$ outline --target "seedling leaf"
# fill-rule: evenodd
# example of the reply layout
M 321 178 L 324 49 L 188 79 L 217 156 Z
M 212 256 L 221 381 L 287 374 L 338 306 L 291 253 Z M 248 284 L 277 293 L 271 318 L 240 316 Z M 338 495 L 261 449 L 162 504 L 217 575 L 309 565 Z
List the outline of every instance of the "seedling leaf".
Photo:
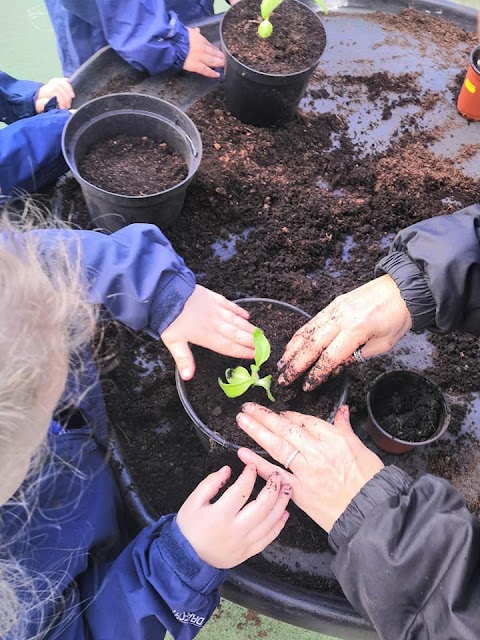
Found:
M 270 344 L 268 340 L 261 329 L 256 326 L 253 333 L 253 337 L 255 348 L 255 364 L 258 370 L 262 364 L 266 362 L 270 356 L 271 350 Z
M 248 371 L 245 367 L 239 366 L 233 369 L 230 368 L 225 371 L 225 376 L 228 383 L 233 385 L 248 381 L 251 377 Z
M 256 386 L 260 386 L 264 388 L 266 390 L 268 398 L 274 403 L 275 399 L 272 394 L 270 389 L 272 377 L 272 375 L 269 375 L 265 377 L 261 379 L 260 379 L 256 382 Z
M 221 378 L 218 378 L 218 382 L 227 397 L 231 398 L 235 398 L 240 396 L 247 391 L 252 384 L 251 379 L 236 384 L 226 383 L 221 380 Z

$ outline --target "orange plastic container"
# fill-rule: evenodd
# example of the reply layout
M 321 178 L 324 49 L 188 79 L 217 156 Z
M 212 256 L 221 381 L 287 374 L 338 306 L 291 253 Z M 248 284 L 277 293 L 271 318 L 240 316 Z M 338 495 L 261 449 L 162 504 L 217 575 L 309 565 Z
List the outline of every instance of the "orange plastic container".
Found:
M 480 51 L 480 45 L 477 45 L 472 51 L 470 55 L 470 62 L 468 70 L 457 100 L 457 108 L 461 115 L 469 120 L 480 121 L 480 71 L 479 67 Z

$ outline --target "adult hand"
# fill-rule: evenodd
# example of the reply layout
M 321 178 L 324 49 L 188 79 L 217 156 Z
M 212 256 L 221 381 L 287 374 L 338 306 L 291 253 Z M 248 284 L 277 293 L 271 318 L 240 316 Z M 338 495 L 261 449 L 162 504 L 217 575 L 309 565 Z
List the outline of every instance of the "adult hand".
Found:
M 189 51 L 184 63 L 183 69 L 187 71 L 194 72 L 210 78 L 217 78 L 221 75 L 213 68 L 224 67 L 225 61 L 223 53 L 215 46 L 208 41 L 201 33 L 199 28 L 188 28 L 189 38 Z
M 276 460 L 284 465 L 289 463 L 289 471 L 277 467 L 248 449 L 240 448 L 238 455 L 244 464 L 254 464 L 259 475 L 264 478 L 269 477 L 275 469 L 280 473 L 283 483 L 291 485 L 293 501 L 321 527 L 328 532 L 352 500 L 367 482 L 384 467 L 380 458 L 366 447 L 352 431 L 349 421 L 349 411 L 347 406 L 339 407 L 333 425 L 318 418 L 290 412 L 279 415 L 260 405 L 246 402 L 237 418 L 238 425 Z
M 229 467 L 224 467 L 203 480 L 187 499 L 177 514 L 177 523 L 183 534 L 193 547 L 201 559 L 216 568 L 227 569 L 237 565 L 261 551 L 277 537 L 283 528 L 289 516 L 285 510 L 291 496 L 291 486 L 282 484 L 280 476 L 275 469 L 269 475 L 265 486 L 254 501 L 246 504 L 254 487 L 257 475 L 254 465 L 247 465 L 237 480 L 215 503 L 211 504 L 212 500 L 227 481 L 231 472 Z
M 51 98 L 55 96 L 57 98 L 58 108 L 63 109 L 69 109 L 75 96 L 75 94 L 70 82 L 67 78 L 52 78 L 38 90 L 35 102 L 36 113 L 42 113 L 45 106 Z
M 172 355 L 179 370 L 182 379 L 189 380 L 194 376 L 195 366 L 193 356 L 188 344 L 189 342 L 212 350 L 221 354 L 237 358 L 254 359 L 253 325 L 248 321 L 249 315 L 247 311 L 218 294 L 197 284 L 193 293 L 187 301 L 182 312 L 160 336 Z
M 280 371 L 279 382 L 288 385 L 306 370 L 311 367 L 302 387 L 306 391 L 312 390 L 322 383 L 328 376 L 344 363 L 353 361 L 352 353 L 361 347 L 361 355 L 366 358 L 389 351 L 412 326 L 411 316 L 396 284 L 389 275 L 384 275 L 337 298 L 295 333 L 288 345 L 278 365 Z

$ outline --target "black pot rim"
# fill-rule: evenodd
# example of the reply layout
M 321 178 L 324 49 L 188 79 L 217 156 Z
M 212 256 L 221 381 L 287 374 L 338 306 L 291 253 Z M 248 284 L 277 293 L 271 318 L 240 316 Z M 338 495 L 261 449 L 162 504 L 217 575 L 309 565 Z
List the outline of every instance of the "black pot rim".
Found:
M 470 61 L 470 65 L 472 69 L 476 74 L 480 76 L 480 70 L 479 66 L 480 56 L 480 44 L 477 44 L 472 50 L 469 57 Z
M 289 78 L 301 75 L 316 68 L 326 48 L 326 43 L 315 62 L 303 69 L 292 73 L 273 73 L 263 72 L 258 70 L 243 63 L 235 56 L 231 52 L 224 40 L 223 33 L 223 24 L 230 11 L 234 9 L 234 6 L 223 14 L 220 25 L 220 41 L 222 47 L 233 60 L 244 69 L 259 76 L 275 78 Z M 292 0 L 309 11 L 319 22 L 325 34 L 325 28 L 317 12 L 314 11 L 303 2 L 300 0 Z
M 181 378 L 177 366 L 175 369 L 175 381 L 178 395 L 183 406 L 186 412 L 192 421 L 210 439 L 219 445 L 233 451 L 237 451 L 245 446 L 233 443 L 227 440 L 217 433 L 211 430 L 201 419 L 197 414 L 189 401 L 185 383 Z M 243 303 L 253 304 L 257 303 L 272 304 L 295 312 L 304 316 L 307 320 L 311 319 L 311 315 L 302 309 L 289 303 L 269 298 L 253 297 L 235 299 L 234 302 L 241 305 Z M 348 395 L 348 378 L 345 369 L 343 372 L 344 380 L 339 400 L 334 410 L 334 414 L 337 408 L 345 403 Z M 268 455 L 264 449 L 254 447 L 253 451 L 263 457 Z
M 139 97 L 167 105 L 180 113 L 182 117 L 188 120 L 195 129 L 197 128 L 191 119 L 175 105 L 169 101 L 145 94 L 124 92 L 103 95 L 88 101 L 78 108 L 69 120 L 63 130 L 61 143 L 63 155 L 70 170 L 74 173 L 77 180 L 100 193 L 111 196 L 123 198 L 131 202 L 143 202 L 147 199 L 172 192 L 183 186 L 188 186 L 197 171 L 202 158 L 202 143 L 196 150 L 196 155 L 192 153 L 197 159 L 197 167 L 189 168 L 188 175 L 180 182 L 164 190 L 144 195 L 129 195 L 108 191 L 86 180 L 80 173 L 77 166 L 69 158 L 69 154 L 66 153 L 66 142 L 67 130 L 69 125 L 78 113 L 85 109 L 95 102 L 102 101 L 108 98 L 122 97 L 127 96 L 131 99 L 133 97 Z M 190 146 L 189 138 L 180 126 L 167 118 L 145 109 L 138 109 L 138 113 L 148 117 L 163 121 L 166 125 L 176 130 L 186 139 Z M 119 108 L 108 111 L 97 117 L 101 119 L 106 119 L 114 115 L 120 114 L 125 112 L 127 108 Z M 91 122 L 86 122 L 78 129 L 77 136 L 85 131 L 91 126 Z M 201 142 L 201 137 L 199 132 L 199 137 Z
M 416 371 L 405 369 L 395 369 L 384 372 L 375 378 L 367 394 L 367 406 L 368 414 L 376 429 L 393 442 L 412 447 L 417 447 L 429 444 L 440 438 L 448 428 L 451 417 L 451 412 L 443 392 L 439 385 L 435 383 L 425 375 Z M 430 438 L 420 441 L 409 441 L 397 438 L 383 428 L 374 415 L 371 405 L 371 394 L 375 387 L 386 378 L 394 375 L 405 375 L 418 378 L 432 387 L 438 393 L 444 412 L 444 416 L 441 423 Z

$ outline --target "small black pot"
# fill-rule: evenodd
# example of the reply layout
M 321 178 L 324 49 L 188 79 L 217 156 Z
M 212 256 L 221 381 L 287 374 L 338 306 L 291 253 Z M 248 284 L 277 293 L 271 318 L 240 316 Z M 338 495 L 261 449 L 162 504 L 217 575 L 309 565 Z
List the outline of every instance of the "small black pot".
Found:
M 224 87 L 229 111 L 243 123 L 261 126 L 272 126 L 292 119 L 306 90 L 308 82 L 324 51 L 325 43 L 321 49 L 317 59 L 307 68 L 294 73 L 284 74 L 271 74 L 258 71 L 244 64 L 233 56 L 224 40 L 223 31 L 224 25 L 235 11 L 235 5 L 223 17 L 220 28 L 221 45 L 226 58 Z M 295 0 L 303 9 L 310 11 L 312 21 L 318 21 L 323 29 L 319 16 L 300 1 Z
M 209 428 L 201 419 L 196 412 L 189 400 L 186 385 L 180 376 L 178 369 L 176 367 L 175 376 L 176 386 L 179 397 L 184 408 L 191 420 L 195 428 L 197 435 L 208 452 L 216 447 L 224 448 L 234 453 L 242 446 L 227 440 L 217 432 Z M 245 309 L 250 305 L 266 304 L 277 306 L 299 314 L 307 320 L 311 318 L 309 314 L 303 310 L 295 306 L 288 303 L 266 298 L 242 298 L 234 301 Z M 329 421 L 332 422 L 338 407 L 346 402 L 348 393 L 348 378 L 345 370 L 340 374 L 342 377 L 342 381 L 339 399 L 331 416 L 329 416 Z M 265 458 L 268 454 L 261 448 L 254 449 L 254 451 Z
M 200 164 L 202 153 L 202 144 L 200 134 L 191 119 L 171 103 L 148 95 L 127 93 L 106 95 L 90 101 L 79 108 L 66 125 L 62 138 L 62 150 L 68 166 L 79 183 L 93 222 L 98 226 L 113 231 L 135 222 L 153 223 L 163 229 L 172 225 L 180 214 L 188 187 Z M 183 181 L 166 190 L 143 196 L 130 196 L 109 192 L 85 180 L 78 171 L 78 165 L 92 144 L 120 135 L 143 136 L 164 141 L 183 157 L 188 167 L 188 175 Z
M 379 448 L 391 453 L 404 453 L 416 447 L 427 445 L 439 439 L 445 432 L 449 426 L 451 414 L 444 395 L 440 387 L 425 376 L 414 371 L 400 370 L 386 371 L 375 379 L 367 395 L 367 402 L 368 416 L 367 427 L 370 435 Z M 399 394 L 399 400 L 409 403 L 414 409 L 415 396 L 428 395 L 431 402 L 429 409 L 436 412 L 436 428 L 433 434 L 427 439 L 416 441 L 410 441 L 397 438 L 385 429 L 384 416 L 379 408 L 384 398 L 391 398 L 395 394 Z M 402 396 L 402 389 L 407 394 L 406 398 Z

